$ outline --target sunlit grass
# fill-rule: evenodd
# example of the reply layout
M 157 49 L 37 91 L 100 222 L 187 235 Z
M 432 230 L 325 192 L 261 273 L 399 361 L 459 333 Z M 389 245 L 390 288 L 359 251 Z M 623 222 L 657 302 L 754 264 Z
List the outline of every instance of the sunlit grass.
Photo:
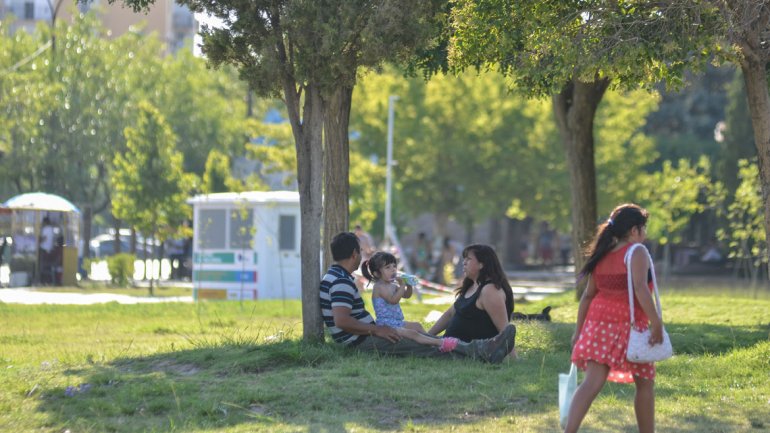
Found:
M 0 305 L 0 431 L 143 432 L 379 432 L 402 431 L 427 432 L 558 432 L 556 376 L 569 367 L 569 339 L 573 331 L 576 306 L 572 292 L 532 304 L 517 303 L 517 311 L 534 312 L 553 304 L 553 323 L 518 323 L 518 359 L 495 366 L 467 360 L 455 361 L 381 357 L 351 352 L 331 344 L 315 345 L 301 343 L 301 306 L 299 301 L 220 302 L 119 305 L 114 303 L 89 306 Z M 770 301 L 762 299 L 663 293 L 664 316 L 678 356 L 659 365 L 657 387 L 658 430 L 662 432 L 758 432 L 770 430 Z M 633 386 L 609 384 L 601 393 L 585 421 L 584 432 L 634 432 Z M 431 310 L 442 311 L 447 305 L 428 305 L 410 301 L 403 303 L 407 319 L 422 321 Z

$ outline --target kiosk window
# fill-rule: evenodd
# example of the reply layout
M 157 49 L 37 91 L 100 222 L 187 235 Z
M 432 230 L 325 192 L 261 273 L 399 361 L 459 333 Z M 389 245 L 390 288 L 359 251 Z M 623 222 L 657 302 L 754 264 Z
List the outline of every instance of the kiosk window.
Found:
M 253 209 L 233 209 L 230 214 L 230 249 L 249 249 L 253 248 L 252 241 L 254 232 L 253 227 Z
M 280 215 L 279 224 L 279 246 L 280 250 L 296 250 L 296 215 Z
M 225 249 L 226 221 L 226 213 L 224 209 L 201 209 L 199 212 L 199 217 L 197 222 L 199 233 L 200 247 L 212 249 L 216 248 L 221 249 Z

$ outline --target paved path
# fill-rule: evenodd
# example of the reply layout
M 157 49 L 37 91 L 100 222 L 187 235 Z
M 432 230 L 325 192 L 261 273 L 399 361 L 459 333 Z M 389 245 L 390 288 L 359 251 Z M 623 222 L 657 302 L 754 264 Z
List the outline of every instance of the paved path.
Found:
M 98 293 L 88 294 L 61 292 L 48 292 L 19 288 L 13 289 L 0 289 L 0 302 L 6 303 L 25 304 L 60 304 L 87 305 L 100 303 L 117 302 L 121 304 L 155 303 L 166 302 L 193 302 L 192 296 L 170 297 L 142 297 L 116 294 Z

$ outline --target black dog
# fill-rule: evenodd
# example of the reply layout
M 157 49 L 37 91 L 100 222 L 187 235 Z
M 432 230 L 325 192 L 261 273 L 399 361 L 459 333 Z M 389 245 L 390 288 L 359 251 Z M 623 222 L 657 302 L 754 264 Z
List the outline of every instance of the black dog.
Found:
M 535 314 L 526 314 L 515 312 L 511 315 L 513 320 L 535 320 L 551 322 L 550 310 L 553 308 L 550 306 L 548 306 L 543 309 L 541 313 Z

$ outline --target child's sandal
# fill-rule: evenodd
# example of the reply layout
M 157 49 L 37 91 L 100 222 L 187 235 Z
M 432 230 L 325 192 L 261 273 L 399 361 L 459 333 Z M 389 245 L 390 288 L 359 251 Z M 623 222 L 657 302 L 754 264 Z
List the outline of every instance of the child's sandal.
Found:
M 454 350 L 456 348 L 459 341 L 457 338 L 449 337 L 444 337 L 446 338 L 442 338 L 442 342 L 440 348 L 439 346 L 439 351 L 443 353 L 450 352 Z

